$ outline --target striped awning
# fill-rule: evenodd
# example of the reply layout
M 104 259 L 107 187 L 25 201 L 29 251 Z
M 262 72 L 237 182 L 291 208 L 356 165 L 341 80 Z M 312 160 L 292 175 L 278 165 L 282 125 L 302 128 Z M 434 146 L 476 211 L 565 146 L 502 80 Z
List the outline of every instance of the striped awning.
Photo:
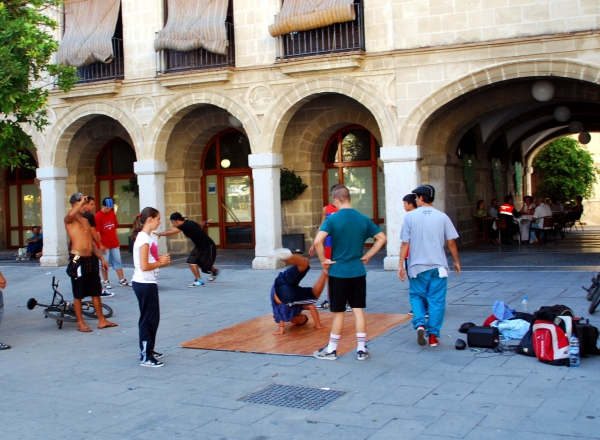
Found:
M 296 31 L 303 31 L 328 26 L 335 23 L 340 23 L 354 20 L 356 16 L 353 4 L 355 0 L 284 0 L 282 8 L 280 12 L 276 17 L 275 23 L 269 26 L 269 31 L 272 36 L 275 37 Z
M 57 62 L 69 66 L 84 67 L 95 62 L 110 63 L 113 58 L 112 38 L 114 34 L 119 12 L 120 0 L 65 0 L 65 32 L 59 46 L 57 57 Z
M 189 51 L 202 48 L 214 53 L 226 55 L 229 43 L 225 24 L 229 0 L 168 0 L 168 18 L 166 26 L 158 34 L 154 44 L 155 50 L 159 51 L 167 49 L 178 51 Z

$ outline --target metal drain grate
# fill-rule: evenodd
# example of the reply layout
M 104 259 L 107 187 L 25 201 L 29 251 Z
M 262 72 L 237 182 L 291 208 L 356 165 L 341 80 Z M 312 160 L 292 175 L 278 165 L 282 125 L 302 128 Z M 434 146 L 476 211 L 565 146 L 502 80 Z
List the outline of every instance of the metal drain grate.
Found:
M 346 394 L 346 392 L 321 389 L 273 384 L 262 390 L 239 399 L 241 401 L 278 406 L 312 410 L 319 410 L 340 397 Z

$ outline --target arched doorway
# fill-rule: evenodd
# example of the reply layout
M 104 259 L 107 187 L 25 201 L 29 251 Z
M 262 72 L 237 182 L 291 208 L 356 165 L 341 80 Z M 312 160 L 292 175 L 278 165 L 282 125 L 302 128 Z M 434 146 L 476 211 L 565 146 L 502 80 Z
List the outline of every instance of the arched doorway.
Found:
M 228 129 L 213 137 L 206 146 L 202 160 L 203 176 L 202 180 L 203 218 L 211 220 L 211 224 L 208 228 L 208 234 L 220 248 L 254 248 L 254 237 L 252 171 L 248 164 L 248 156 L 251 152 L 248 138 L 242 133 L 235 129 Z
M 129 182 L 136 177 L 134 173 L 135 152 L 129 143 L 120 138 L 115 138 L 103 147 L 98 156 L 96 164 L 96 188 L 97 210 L 101 209 L 101 202 L 103 198 L 112 197 L 115 204 L 114 208 L 119 226 L 117 233 L 121 247 L 127 247 L 130 233 L 133 226 L 133 219 L 139 212 L 139 200 L 134 192 L 123 191 L 123 186 L 128 186 L 136 181 Z
M 349 188 L 352 206 L 357 210 L 373 220 L 378 226 L 385 222 L 384 174 L 378 165 L 380 147 L 375 137 L 366 129 L 358 124 L 345 127 L 338 131 L 331 137 L 326 145 L 323 156 L 323 160 L 325 168 L 323 179 L 323 199 L 324 205 L 330 203 L 329 188 L 335 184 L 344 184 Z
M 26 246 L 25 240 L 31 237 L 31 230 L 33 226 L 41 226 L 41 196 L 39 187 L 35 184 L 36 170 L 37 165 L 32 155 L 27 151 L 28 160 L 25 167 L 10 169 L 6 170 L 5 179 L 6 183 L 5 194 L 6 205 L 5 212 L 7 229 L 7 243 L 9 248 L 17 248 Z

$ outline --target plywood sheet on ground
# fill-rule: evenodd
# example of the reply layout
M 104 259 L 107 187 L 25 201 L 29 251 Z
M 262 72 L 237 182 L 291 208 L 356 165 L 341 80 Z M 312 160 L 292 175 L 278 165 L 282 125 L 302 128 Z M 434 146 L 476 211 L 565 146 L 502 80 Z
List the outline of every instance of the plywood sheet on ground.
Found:
M 271 313 L 182 343 L 182 347 L 189 348 L 274 354 L 311 356 L 314 351 L 326 345 L 328 341 L 332 318 L 332 313 L 323 311 L 320 315 L 321 322 L 326 328 L 318 330 L 314 329 L 314 323 L 311 318 L 305 326 L 293 326 L 288 323 L 285 328 L 286 334 L 281 336 L 271 334 L 278 328 L 274 321 Z M 366 313 L 367 325 L 367 338 L 371 340 L 393 328 L 411 319 L 410 315 L 400 314 L 376 314 Z M 354 314 L 346 313 L 343 333 L 337 351 L 339 356 L 357 348 L 354 324 Z

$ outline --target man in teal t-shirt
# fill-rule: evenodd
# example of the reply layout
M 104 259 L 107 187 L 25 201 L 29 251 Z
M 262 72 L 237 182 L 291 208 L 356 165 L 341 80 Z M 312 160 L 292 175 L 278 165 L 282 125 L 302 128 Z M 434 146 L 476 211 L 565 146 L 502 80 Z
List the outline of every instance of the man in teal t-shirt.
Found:
M 350 203 L 350 194 L 348 188 L 343 185 L 338 185 L 332 191 L 333 205 L 339 209 L 336 214 L 325 219 L 314 241 L 315 247 L 323 268 L 329 275 L 330 311 L 334 313 L 329 343 L 327 346 L 315 352 L 313 356 L 318 359 L 331 360 L 337 359 L 337 347 L 343 327 L 346 303 L 350 305 L 354 314 L 356 325 L 356 332 L 358 344 L 357 355 L 358 360 L 364 360 L 370 357 L 365 346 L 366 334 L 366 321 L 363 309 L 366 307 L 366 271 L 364 266 L 383 246 L 387 240 L 385 234 L 366 216 L 353 209 Z M 331 235 L 332 260 L 325 259 L 324 248 L 324 240 Z M 375 242 L 366 254 L 362 255 L 365 241 L 373 236 Z

